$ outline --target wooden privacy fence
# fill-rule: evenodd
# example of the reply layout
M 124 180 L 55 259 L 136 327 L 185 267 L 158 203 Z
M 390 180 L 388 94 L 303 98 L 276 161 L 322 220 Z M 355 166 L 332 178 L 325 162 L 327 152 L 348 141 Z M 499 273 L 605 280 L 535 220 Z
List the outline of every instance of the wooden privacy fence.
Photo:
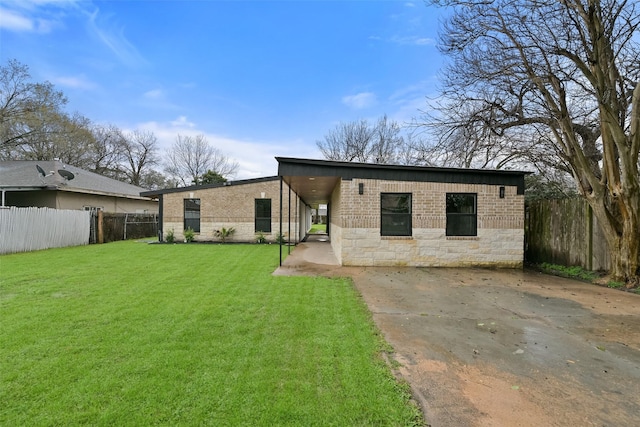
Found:
M 0 254 L 21 252 L 60 247 L 84 245 L 89 244 L 90 218 L 90 213 L 85 211 L 69 210 L 61 210 L 46 208 L 37 208 L 33 207 L 25 208 L 11 207 L 0 209 Z
M 95 212 L 92 214 L 91 229 L 91 243 L 102 243 L 155 236 L 157 236 L 158 230 L 158 214 L 111 213 Z
M 582 199 L 574 199 L 550 200 L 541 200 L 529 203 L 527 207 L 527 216 L 525 226 L 525 238 L 526 244 L 525 257 L 528 263 L 541 263 L 545 262 L 568 266 L 579 266 L 588 270 L 610 270 L 610 261 L 607 244 L 601 229 L 588 203 Z

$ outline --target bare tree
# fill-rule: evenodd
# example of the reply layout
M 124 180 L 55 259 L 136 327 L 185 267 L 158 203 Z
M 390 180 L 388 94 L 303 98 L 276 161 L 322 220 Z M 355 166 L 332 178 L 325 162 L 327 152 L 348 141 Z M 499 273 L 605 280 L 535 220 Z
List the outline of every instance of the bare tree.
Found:
M 124 135 L 121 145 L 123 159 L 122 164 L 122 168 L 128 182 L 134 185 L 140 186 L 144 175 L 150 168 L 159 163 L 157 139 L 153 132 L 136 130 Z
M 325 135 L 323 141 L 315 142 L 326 160 L 357 162 L 366 162 L 368 158 L 368 152 L 373 136 L 373 132 L 367 120 L 362 119 L 358 121 L 348 122 L 341 122 L 332 130 Z
M 372 125 L 366 119 L 350 122 L 341 122 L 332 130 L 325 135 L 323 140 L 315 142 L 325 158 L 329 160 L 355 162 L 383 163 L 387 164 L 403 162 L 411 157 L 407 152 L 409 148 L 401 134 L 401 126 L 396 122 L 388 119 L 385 115 Z
M 210 145 L 204 135 L 198 135 L 194 137 L 178 135 L 175 142 L 169 151 L 167 156 L 165 169 L 167 173 L 176 178 L 181 182 L 183 186 L 200 184 L 201 177 L 210 170 L 225 178 L 232 177 L 237 171 L 239 166 L 237 162 L 231 160 L 218 149 Z
M 111 178 L 120 180 L 124 179 L 124 175 L 121 165 L 123 158 L 122 148 L 125 142 L 123 133 L 119 128 L 114 125 L 95 125 L 91 127 L 92 138 L 91 163 L 88 167 L 88 170 Z
M 612 277 L 634 283 L 639 283 L 640 247 L 640 190 L 639 167 L 640 136 L 640 53 L 637 37 L 640 20 L 640 4 L 635 1 L 613 0 L 567 0 L 489 1 L 446 0 L 432 2 L 455 7 L 441 36 L 441 50 L 453 60 L 444 74 L 440 124 L 449 129 L 450 137 L 446 139 L 463 158 L 470 152 L 475 160 L 484 154 L 502 161 L 525 158 L 536 164 L 570 172 L 581 195 L 585 197 L 598 219 L 607 241 L 612 261 Z

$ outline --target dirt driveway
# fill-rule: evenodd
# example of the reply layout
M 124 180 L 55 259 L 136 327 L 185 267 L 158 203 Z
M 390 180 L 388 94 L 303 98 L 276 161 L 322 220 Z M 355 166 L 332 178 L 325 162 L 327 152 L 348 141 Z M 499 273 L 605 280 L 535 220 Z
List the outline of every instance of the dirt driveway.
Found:
M 375 322 L 395 351 L 394 356 L 400 365 L 396 373 L 408 381 L 428 423 L 432 426 L 640 426 L 640 295 L 633 294 L 529 271 L 505 270 L 430 268 L 359 268 L 339 266 L 328 243 L 300 243 L 275 274 L 350 276 L 372 313 Z
M 373 314 L 375 322 L 396 352 L 395 356 L 400 365 L 399 374 L 409 382 L 431 426 L 640 426 L 640 296 L 532 272 L 473 269 L 403 268 L 341 268 L 332 272 L 351 276 Z

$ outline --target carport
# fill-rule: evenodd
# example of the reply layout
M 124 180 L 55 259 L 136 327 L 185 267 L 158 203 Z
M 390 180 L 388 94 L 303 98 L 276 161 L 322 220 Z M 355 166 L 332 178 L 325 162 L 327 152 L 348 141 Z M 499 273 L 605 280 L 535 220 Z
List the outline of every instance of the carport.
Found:
M 303 241 L 311 225 L 311 209 L 316 209 L 321 205 L 327 205 L 327 229 L 332 250 L 341 266 L 438 266 L 442 267 L 475 266 L 521 268 L 523 263 L 524 245 L 524 171 L 442 168 L 418 166 L 355 163 L 323 160 L 277 157 L 280 182 L 280 208 L 282 213 L 285 202 L 289 212 L 296 212 L 299 232 L 294 241 Z M 283 229 L 284 218 L 280 217 L 280 232 L 292 241 L 290 213 L 288 230 Z M 288 195 L 284 191 L 285 182 L 288 188 Z
M 298 241 L 306 240 L 306 234 L 311 225 L 311 209 L 319 209 L 319 205 L 327 205 L 327 234 L 330 240 L 331 196 L 336 186 L 340 181 L 341 177 L 335 169 L 309 164 L 309 160 L 305 159 L 275 157 L 279 164 L 278 173 L 280 180 L 280 233 L 284 234 L 282 213 L 284 202 L 289 206 L 288 212 L 292 211 L 291 207 L 292 193 L 296 194 L 302 202 L 297 210 L 300 223 L 298 229 L 301 234 L 296 237 Z M 290 189 L 286 195 L 284 191 L 284 182 Z M 280 265 L 282 265 L 282 242 L 280 252 Z M 291 225 L 291 217 L 287 222 Z M 288 230 L 289 236 L 292 230 Z

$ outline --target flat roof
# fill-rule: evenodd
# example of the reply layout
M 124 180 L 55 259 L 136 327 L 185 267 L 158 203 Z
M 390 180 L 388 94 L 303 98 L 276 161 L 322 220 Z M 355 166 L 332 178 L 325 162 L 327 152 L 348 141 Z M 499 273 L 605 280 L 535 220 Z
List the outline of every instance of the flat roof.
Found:
M 214 188 L 243 185 L 254 183 L 277 180 L 279 180 L 279 176 L 271 176 L 267 177 L 264 177 L 232 181 L 228 181 L 223 183 L 218 183 L 199 185 L 193 185 L 184 187 L 180 187 L 163 189 L 147 191 L 140 193 L 141 196 L 148 197 L 158 196 L 163 194 L 184 192 L 189 191 L 193 191 Z
M 517 186 L 517 194 L 524 194 L 524 176 L 532 172 L 488 169 L 472 169 L 418 166 L 361 163 L 284 157 L 276 157 L 278 164 L 278 173 L 294 192 L 300 196 L 307 204 L 314 206 L 327 203 L 338 179 L 375 179 L 401 181 L 477 184 L 513 186 Z

